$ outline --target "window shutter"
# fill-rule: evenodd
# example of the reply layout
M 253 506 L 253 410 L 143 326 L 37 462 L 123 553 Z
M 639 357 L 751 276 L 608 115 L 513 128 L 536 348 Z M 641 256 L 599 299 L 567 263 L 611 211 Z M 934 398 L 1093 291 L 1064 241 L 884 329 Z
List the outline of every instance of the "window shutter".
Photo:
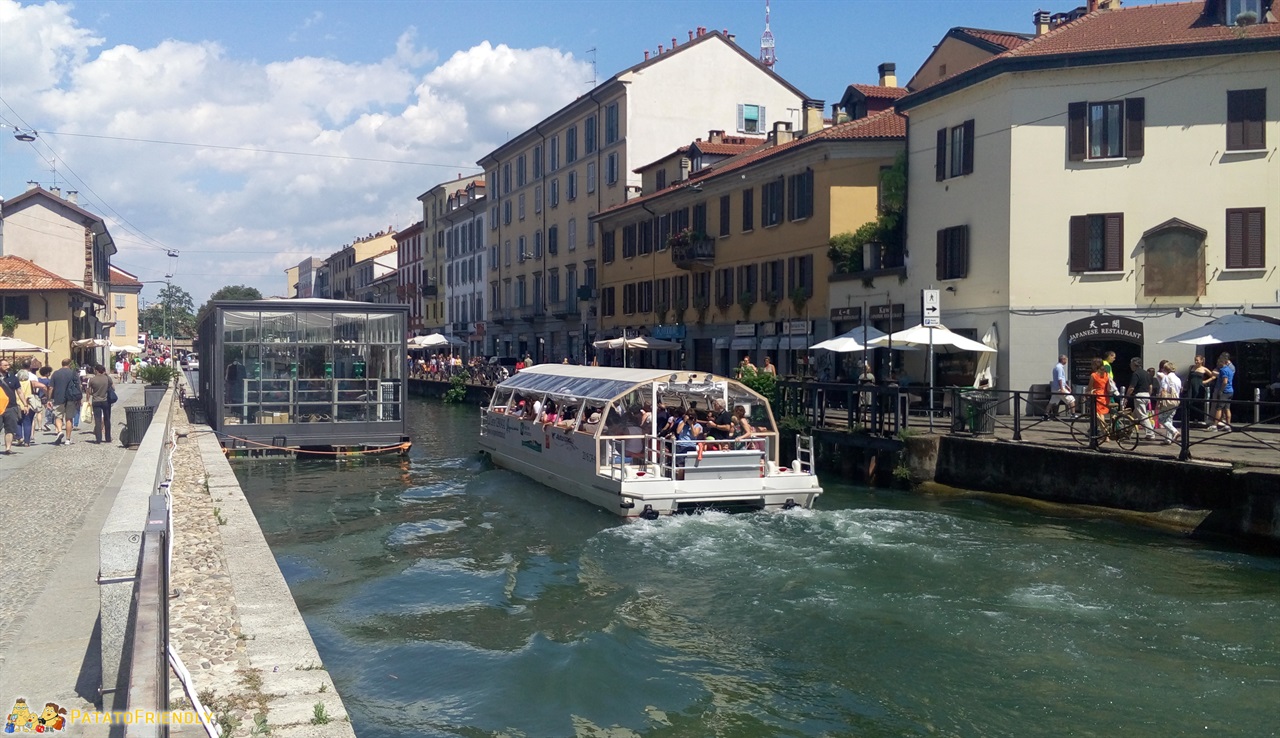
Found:
M 1240 150 L 1245 149 L 1244 138 L 1245 116 L 1244 111 L 1246 104 L 1245 91 L 1239 90 L 1233 90 L 1227 92 L 1227 150 Z
M 1129 157 L 1144 156 L 1145 102 L 1145 98 L 1127 98 L 1125 102 L 1125 118 L 1126 124 L 1125 155 Z
M 936 279 L 940 281 L 945 279 L 945 256 L 947 239 L 946 238 L 947 229 L 937 230 L 936 243 Z
M 1266 149 L 1265 129 L 1266 115 L 1266 88 L 1253 90 L 1245 91 L 1244 120 L 1242 134 L 1244 148 L 1251 150 Z
M 969 262 L 969 226 L 965 225 L 956 229 L 957 245 L 955 258 L 957 262 L 952 271 L 952 276 L 958 278 L 966 278 Z
M 765 106 L 761 105 L 758 108 L 758 132 L 764 133 L 768 130 L 767 123 Z
M 1088 253 L 1088 216 L 1071 216 L 1069 226 L 1069 272 L 1082 272 L 1087 271 L 1089 262 Z
M 936 148 L 935 175 L 936 181 L 943 181 L 946 177 L 946 170 L 947 158 L 946 154 L 947 142 L 947 129 L 943 128 L 938 131 L 936 137 Z
M 962 174 L 972 174 L 974 166 L 974 148 L 975 130 L 974 119 L 969 119 L 964 122 L 963 127 L 963 149 Z
M 812 296 L 814 291 L 814 277 L 813 273 L 814 265 L 814 260 L 812 256 L 803 257 L 802 265 L 803 263 L 802 285 L 805 289 L 808 296 Z
M 1244 219 L 1244 249 L 1245 267 L 1250 268 L 1265 268 L 1264 229 L 1265 210 L 1260 208 L 1246 213 Z
M 1122 270 L 1123 252 L 1123 214 L 1107 214 L 1105 218 L 1105 271 L 1117 272 Z
M 1086 158 L 1087 148 L 1087 102 L 1075 102 L 1068 105 L 1068 160 L 1073 161 L 1082 161 Z
M 1244 262 L 1244 211 L 1238 210 L 1228 210 L 1226 214 L 1226 269 L 1241 268 Z

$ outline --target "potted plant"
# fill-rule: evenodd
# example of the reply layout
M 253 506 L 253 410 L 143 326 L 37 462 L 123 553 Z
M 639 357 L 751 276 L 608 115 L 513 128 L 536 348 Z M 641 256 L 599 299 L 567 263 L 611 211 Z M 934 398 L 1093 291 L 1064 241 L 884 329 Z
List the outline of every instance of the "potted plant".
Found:
M 669 304 L 665 301 L 658 301 L 655 307 L 655 312 L 658 324 L 663 324 L 666 322 L 666 318 L 670 308 Z
M 768 307 L 770 317 L 776 318 L 777 310 L 782 298 L 780 292 L 773 290 L 765 291 L 764 300 Z
M 700 325 L 705 324 L 706 316 L 710 301 L 708 295 L 695 295 L 693 299 L 693 305 L 698 315 L 697 321 Z
M 8 337 L 13 337 L 14 333 L 19 322 L 19 320 L 17 316 L 10 314 L 6 314 L 0 320 L 3 330 L 3 336 Z
M 756 302 L 756 297 L 753 291 L 744 291 L 739 295 L 738 304 L 742 312 L 744 321 L 750 321 L 750 314 L 753 307 Z
M 169 385 L 176 375 L 176 371 L 170 366 L 159 363 L 151 363 L 137 371 L 137 376 L 144 384 L 145 406 L 154 407 L 158 405 Z
M 797 316 L 803 315 L 805 307 L 809 298 L 809 293 L 804 287 L 798 286 L 792 290 L 790 297 L 792 304 L 795 309 Z

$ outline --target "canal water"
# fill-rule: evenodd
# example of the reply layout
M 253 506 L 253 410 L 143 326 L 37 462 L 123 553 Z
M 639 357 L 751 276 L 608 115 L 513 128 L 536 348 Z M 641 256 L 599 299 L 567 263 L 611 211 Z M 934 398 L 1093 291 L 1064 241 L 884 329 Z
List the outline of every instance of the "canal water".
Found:
M 476 455 L 477 410 L 415 401 L 410 407 L 414 448 L 410 458 L 340 462 L 235 462 L 238 475 L 361 738 L 412 736 L 640 736 L 701 738 L 707 736 L 1275 735 L 1280 684 L 1280 562 L 1100 520 L 1056 518 L 967 498 L 943 498 L 868 490 L 828 480 L 817 510 L 770 514 L 688 516 L 629 524 L 510 472 L 488 468 Z

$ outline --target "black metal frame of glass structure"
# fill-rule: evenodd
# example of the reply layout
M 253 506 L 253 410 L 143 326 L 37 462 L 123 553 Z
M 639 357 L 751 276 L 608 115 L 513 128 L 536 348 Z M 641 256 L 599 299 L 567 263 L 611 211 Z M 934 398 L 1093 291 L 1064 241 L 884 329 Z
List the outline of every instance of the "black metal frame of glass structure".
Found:
M 211 427 L 217 431 L 223 447 L 254 449 L 260 444 L 298 449 L 333 447 L 389 447 L 408 442 L 405 424 L 407 306 L 321 300 L 266 300 L 258 301 L 217 301 L 199 326 L 197 347 L 201 364 L 199 395 Z

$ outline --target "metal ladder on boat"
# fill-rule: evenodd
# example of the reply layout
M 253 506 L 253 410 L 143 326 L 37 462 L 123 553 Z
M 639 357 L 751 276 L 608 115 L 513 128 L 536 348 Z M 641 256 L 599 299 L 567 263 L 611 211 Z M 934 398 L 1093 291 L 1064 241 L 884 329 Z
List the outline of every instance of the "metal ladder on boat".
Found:
M 813 436 L 797 434 L 796 439 L 796 451 L 795 458 L 799 465 L 798 472 L 808 474 L 814 474 L 814 445 Z

